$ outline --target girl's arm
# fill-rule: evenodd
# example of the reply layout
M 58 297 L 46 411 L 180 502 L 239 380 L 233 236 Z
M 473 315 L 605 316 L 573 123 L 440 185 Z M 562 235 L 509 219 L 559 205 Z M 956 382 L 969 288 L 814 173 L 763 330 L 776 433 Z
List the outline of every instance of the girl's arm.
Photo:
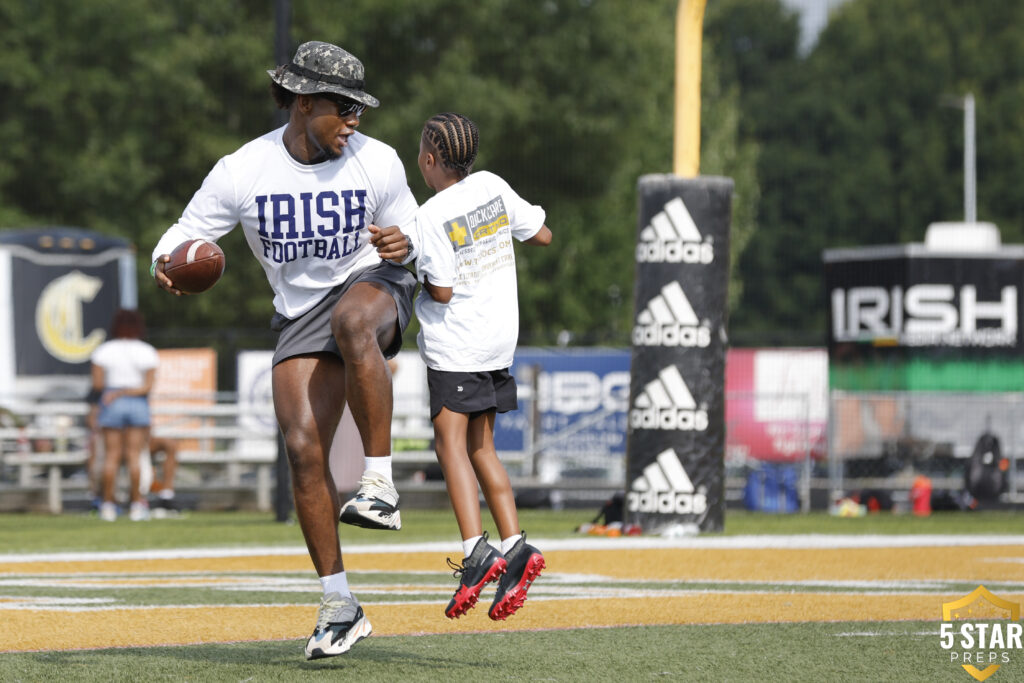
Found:
M 109 403 L 119 397 L 136 396 L 146 397 L 152 390 L 155 380 L 156 368 L 150 368 L 145 372 L 143 384 L 139 387 L 133 388 L 122 388 L 105 392 L 103 399 L 104 403 Z
M 552 234 L 549 228 L 544 224 L 539 231 L 532 237 L 524 241 L 527 244 L 542 246 L 547 246 L 551 244 L 552 238 Z
M 98 394 L 104 390 L 105 378 L 105 370 L 100 366 L 93 363 L 91 365 L 91 370 L 92 390 Z
M 449 303 L 453 294 L 453 287 L 442 287 L 431 284 L 428 277 L 424 275 L 423 286 L 432 299 L 440 303 L 445 304 Z

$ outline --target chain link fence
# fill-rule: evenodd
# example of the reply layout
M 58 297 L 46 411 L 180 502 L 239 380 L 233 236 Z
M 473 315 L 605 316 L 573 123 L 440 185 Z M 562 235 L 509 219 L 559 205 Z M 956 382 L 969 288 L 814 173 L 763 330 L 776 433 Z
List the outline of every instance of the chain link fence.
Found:
M 727 392 L 726 397 L 726 440 L 725 463 L 727 496 L 730 501 L 751 510 L 767 512 L 808 512 L 816 491 L 824 491 L 828 484 L 824 456 L 827 427 L 824 417 L 818 414 L 811 396 L 805 393 Z
M 967 488 L 965 478 L 972 458 L 985 436 L 995 437 L 1005 465 L 1005 487 L 1000 497 L 1018 503 L 1024 496 L 1019 450 L 1024 443 L 1024 393 L 859 392 L 831 391 L 830 398 L 828 477 L 833 496 L 842 496 L 857 491 L 886 491 L 897 505 L 908 502 L 907 495 L 919 477 L 927 477 L 931 489 L 954 497 Z

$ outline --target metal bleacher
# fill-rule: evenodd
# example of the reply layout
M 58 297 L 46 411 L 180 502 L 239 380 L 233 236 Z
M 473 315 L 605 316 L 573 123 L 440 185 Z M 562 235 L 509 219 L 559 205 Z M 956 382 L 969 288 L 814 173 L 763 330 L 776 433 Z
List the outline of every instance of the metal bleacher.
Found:
M 270 510 L 274 483 L 274 468 L 278 455 L 278 435 L 272 407 L 239 403 L 232 394 L 222 393 L 207 401 L 153 402 L 153 436 L 177 441 L 180 488 L 204 495 L 214 491 L 235 493 L 255 499 L 251 503 L 259 510 Z M 101 439 L 95 437 L 85 424 L 89 406 L 83 402 L 6 401 L 0 411 L 0 511 L 43 509 L 60 514 L 68 497 L 83 497 L 89 488 L 86 467 L 92 443 L 102 449 Z M 397 405 L 392 431 L 395 442 L 411 447 L 395 453 L 396 476 L 409 476 L 434 461 L 429 420 L 417 406 Z

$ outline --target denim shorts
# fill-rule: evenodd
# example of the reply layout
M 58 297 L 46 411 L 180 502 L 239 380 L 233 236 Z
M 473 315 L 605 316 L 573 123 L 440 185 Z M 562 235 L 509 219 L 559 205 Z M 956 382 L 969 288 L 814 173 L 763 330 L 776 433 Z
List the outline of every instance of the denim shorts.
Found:
M 100 427 L 120 429 L 130 427 L 150 427 L 150 410 L 147 396 L 122 396 L 107 404 L 101 402 L 97 422 Z

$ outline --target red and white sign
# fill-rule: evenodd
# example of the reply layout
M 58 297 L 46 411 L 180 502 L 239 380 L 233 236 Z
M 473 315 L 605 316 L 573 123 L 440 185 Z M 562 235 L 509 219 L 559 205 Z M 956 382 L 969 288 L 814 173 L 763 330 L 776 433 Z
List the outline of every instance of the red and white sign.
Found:
M 828 395 L 828 358 L 826 349 L 730 349 L 727 354 L 726 373 L 726 458 L 741 460 L 748 458 L 776 462 L 802 461 L 809 453 L 815 458 L 823 458 L 826 452 Z

